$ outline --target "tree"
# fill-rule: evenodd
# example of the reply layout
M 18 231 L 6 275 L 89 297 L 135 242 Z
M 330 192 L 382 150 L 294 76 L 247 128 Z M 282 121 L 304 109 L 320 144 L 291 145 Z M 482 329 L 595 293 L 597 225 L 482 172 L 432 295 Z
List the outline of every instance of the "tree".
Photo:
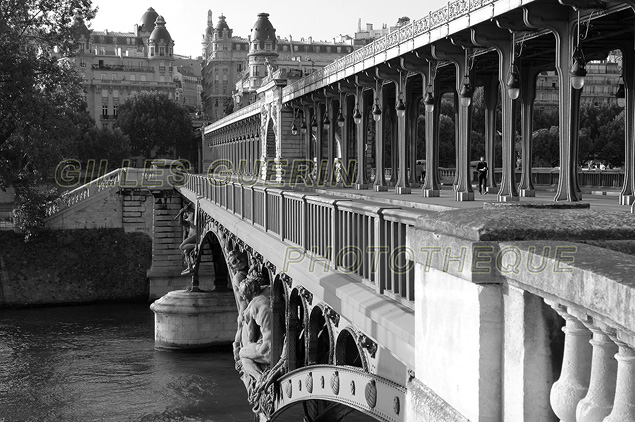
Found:
M 187 142 L 192 134 L 192 123 L 189 114 L 185 108 L 169 98 L 165 93 L 149 93 L 145 92 L 129 98 L 119 107 L 115 126 L 120 128 L 124 134 L 129 137 L 132 154 L 149 158 L 155 155 L 175 154 L 177 143 Z
M 401 26 L 407 25 L 410 21 L 410 18 L 406 16 L 403 16 L 398 19 L 396 26 L 400 27 Z
M 78 22 L 92 19 L 97 9 L 92 9 L 90 0 L 32 0 L 27 2 L 19 1 L 4 1 L 0 3 L 0 95 L 0 188 L 18 184 L 33 185 L 49 172 L 51 163 L 63 156 L 64 143 L 76 135 L 72 126 L 73 116 L 82 109 L 82 92 L 81 79 L 69 59 L 76 51 L 75 35 L 78 29 Z
M 559 165 L 559 126 L 553 126 L 549 129 L 540 129 L 535 131 L 532 138 L 534 154 L 534 166 L 539 167 L 554 167 Z

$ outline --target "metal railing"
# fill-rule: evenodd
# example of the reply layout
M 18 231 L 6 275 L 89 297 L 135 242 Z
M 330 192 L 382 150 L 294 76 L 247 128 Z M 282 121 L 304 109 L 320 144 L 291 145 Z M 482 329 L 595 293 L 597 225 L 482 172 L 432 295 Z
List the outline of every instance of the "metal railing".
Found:
M 391 48 L 425 33 L 428 33 L 444 25 L 448 25 L 452 21 L 477 10 L 488 6 L 492 7 L 497 0 L 456 0 L 450 2 L 445 6 L 435 11 L 431 11 L 428 15 L 413 21 L 349 54 L 318 70 L 306 77 L 294 82 L 283 89 L 283 96 L 287 96 L 312 84 L 335 74 L 340 71 L 386 51 Z
M 260 229 L 277 237 L 282 241 L 303 249 L 311 256 L 325 260 L 330 268 L 350 275 L 374 288 L 378 292 L 412 307 L 414 299 L 414 268 L 412 264 L 413 258 L 406 248 L 406 234 L 408 226 L 412 226 L 422 213 L 418 211 L 383 205 L 361 200 L 342 199 L 257 185 L 251 186 L 233 182 L 222 184 L 212 184 L 204 175 L 190 175 L 184 187 Z

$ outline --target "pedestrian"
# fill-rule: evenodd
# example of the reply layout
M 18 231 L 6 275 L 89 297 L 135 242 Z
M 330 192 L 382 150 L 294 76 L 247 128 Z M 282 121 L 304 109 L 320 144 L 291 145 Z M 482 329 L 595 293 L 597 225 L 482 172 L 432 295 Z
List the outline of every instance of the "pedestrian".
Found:
M 488 166 L 483 157 L 481 156 L 478 165 L 477 163 L 478 181 L 479 193 L 483 194 L 487 194 L 487 176 Z

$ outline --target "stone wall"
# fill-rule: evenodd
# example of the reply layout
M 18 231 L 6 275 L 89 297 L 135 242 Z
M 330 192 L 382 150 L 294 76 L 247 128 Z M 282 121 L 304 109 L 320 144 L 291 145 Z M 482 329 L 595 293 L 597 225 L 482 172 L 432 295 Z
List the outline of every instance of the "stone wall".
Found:
M 146 281 L 146 271 L 151 261 L 151 238 L 143 233 L 126 233 L 121 229 L 92 229 L 90 230 L 59 230 L 47 232 L 29 243 L 24 243 L 23 236 L 12 232 L 0 232 L 0 244 L 12 246 L 1 249 L 0 256 L 0 307 L 89 303 L 99 301 L 148 300 L 148 285 Z
M 151 192 L 134 189 L 119 189 L 113 188 L 103 190 L 80 202 L 62 210 L 47 219 L 46 227 L 50 229 L 81 229 L 104 228 L 122 228 L 127 232 L 142 232 L 152 237 L 152 216 L 153 202 Z

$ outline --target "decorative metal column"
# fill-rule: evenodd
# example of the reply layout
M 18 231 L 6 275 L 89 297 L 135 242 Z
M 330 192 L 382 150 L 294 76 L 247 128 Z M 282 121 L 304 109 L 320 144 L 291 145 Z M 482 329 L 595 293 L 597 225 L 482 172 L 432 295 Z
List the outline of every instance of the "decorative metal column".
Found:
M 455 201 L 474 201 L 474 195 L 472 184 L 470 166 L 470 141 L 469 137 L 471 125 L 471 102 L 466 106 L 460 105 L 455 101 L 455 106 L 458 111 L 456 138 L 457 152 L 455 195 Z M 454 63 L 456 72 L 455 89 L 458 94 L 463 88 L 465 78 L 473 79 L 466 58 L 466 51 L 461 47 L 445 42 L 439 42 L 432 45 L 431 51 L 434 58 L 438 60 L 448 60 Z
M 571 8 L 558 7 L 555 3 L 553 7 L 540 11 L 540 16 L 530 14 L 528 7 L 524 9 L 524 23 L 532 28 L 547 29 L 553 32 L 556 40 L 556 48 L 555 67 L 558 75 L 559 91 L 559 130 L 560 152 L 560 172 L 557 192 L 553 201 L 563 201 L 576 202 L 582 199 L 577 190 L 577 168 L 575 168 L 577 147 L 575 145 L 578 141 L 574 115 L 579 113 L 579 102 L 575 101 L 569 70 L 571 62 L 575 35 L 573 30 L 575 26 L 571 24 Z

